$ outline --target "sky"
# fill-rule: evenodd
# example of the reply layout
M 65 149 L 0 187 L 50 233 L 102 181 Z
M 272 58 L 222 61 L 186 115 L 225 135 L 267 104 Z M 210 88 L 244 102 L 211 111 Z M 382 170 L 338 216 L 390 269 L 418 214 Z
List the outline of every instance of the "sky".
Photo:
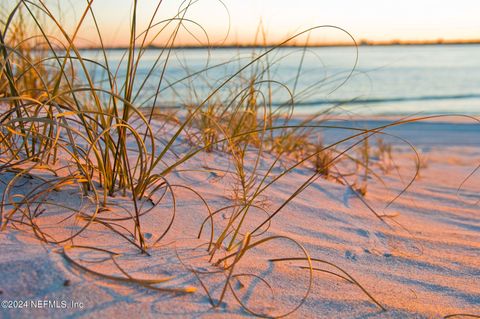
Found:
M 480 39 L 480 0 L 457 0 L 453 1 L 437 0 L 317 0 L 193 0 L 194 3 L 184 17 L 198 23 L 188 22 L 180 31 L 176 41 L 176 45 L 215 44 L 252 44 L 255 40 L 255 35 L 261 22 L 268 43 L 277 43 L 288 37 L 307 28 L 320 25 L 335 25 L 348 31 L 357 40 L 366 40 L 377 42 L 397 40 L 404 41 L 461 40 Z M 125 46 L 128 41 L 133 0 L 94 0 L 92 6 L 101 29 L 104 42 L 109 46 Z M 324 28 L 311 33 L 308 41 L 313 44 L 329 42 L 349 42 L 348 34 L 337 30 Z M 64 19 L 73 26 L 81 15 L 87 1 L 61 0 L 60 10 Z M 142 30 L 147 26 L 159 0 L 139 0 L 137 29 Z M 94 46 L 99 43 L 91 18 L 87 17 L 85 22 L 78 35 L 78 41 L 85 46 Z M 163 0 L 155 22 L 174 17 L 183 2 L 178 0 Z M 157 38 L 154 44 L 162 44 L 174 30 L 172 22 L 168 28 Z M 156 30 L 165 25 L 160 23 Z

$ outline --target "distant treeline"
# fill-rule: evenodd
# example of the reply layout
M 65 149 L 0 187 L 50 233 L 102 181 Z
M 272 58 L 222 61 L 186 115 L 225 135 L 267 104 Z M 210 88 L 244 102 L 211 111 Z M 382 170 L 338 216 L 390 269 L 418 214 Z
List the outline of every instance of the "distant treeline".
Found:
M 438 40 L 422 41 L 394 40 L 386 41 L 381 41 L 359 40 L 356 45 L 361 46 L 397 46 L 420 45 L 461 45 L 480 44 L 480 39 L 466 40 L 450 40 L 436 39 Z M 254 48 L 271 48 L 278 45 L 273 43 L 266 45 L 244 44 L 209 45 L 182 45 L 174 46 L 171 48 L 180 49 L 223 49 Z M 356 46 L 355 43 L 350 42 L 340 42 L 336 43 L 301 44 L 294 44 L 282 45 L 281 47 L 287 48 L 308 47 L 341 47 Z M 82 50 L 96 50 L 101 49 L 101 47 L 92 46 L 88 47 L 81 47 Z M 158 45 L 152 45 L 147 48 L 154 49 L 164 49 L 169 47 Z M 106 47 L 110 50 L 124 50 L 128 47 L 119 46 L 117 47 Z

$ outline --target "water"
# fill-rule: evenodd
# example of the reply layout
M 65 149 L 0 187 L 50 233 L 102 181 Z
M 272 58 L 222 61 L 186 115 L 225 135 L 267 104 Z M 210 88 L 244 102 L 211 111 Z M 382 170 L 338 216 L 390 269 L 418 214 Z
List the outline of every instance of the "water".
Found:
M 480 45 L 433 45 L 429 46 L 363 46 L 358 48 L 358 62 L 355 67 L 356 49 L 352 47 L 309 48 L 306 52 L 299 48 L 287 48 L 277 49 L 250 66 L 223 87 L 213 96 L 212 100 L 232 100 L 232 94 L 243 88 L 248 88 L 248 78 L 264 70 L 263 76 L 259 80 L 272 80 L 270 89 L 267 82 L 258 83 L 255 88 L 262 94 L 257 97 L 257 101 L 280 105 L 289 104 L 293 95 L 296 113 L 312 113 L 336 106 L 336 112 L 346 114 L 411 114 L 421 112 L 425 114 L 456 113 L 480 115 Z M 135 104 L 145 106 L 160 105 L 169 107 L 195 103 L 204 99 L 228 78 L 265 50 L 259 49 L 200 49 L 177 49 L 172 52 L 160 87 L 161 93 L 154 99 L 165 58 L 164 53 L 152 74 L 142 88 L 141 83 L 161 52 L 157 49 L 150 49 L 145 52 L 139 65 L 138 76 L 135 87 L 138 94 Z M 118 67 L 118 79 L 125 75 L 125 62 L 120 63 L 123 51 L 113 50 L 108 52 L 110 67 Z M 85 56 L 102 61 L 99 51 L 84 51 Z M 91 72 L 99 83 L 106 75 L 97 68 Z M 200 73 L 183 80 L 183 78 L 196 72 Z M 272 88 L 271 102 L 268 94 Z M 119 79 L 119 92 L 122 84 Z

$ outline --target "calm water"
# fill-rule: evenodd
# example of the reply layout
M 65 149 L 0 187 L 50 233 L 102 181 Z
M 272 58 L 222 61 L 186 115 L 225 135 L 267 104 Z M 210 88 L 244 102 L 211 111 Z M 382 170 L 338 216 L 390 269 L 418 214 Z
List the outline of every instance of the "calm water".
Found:
M 293 95 L 297 113 L 310 113 L 340 105 L 335 110 L 340 113 L 369 114 L 453 113 L 480 114 L 480 45 L 439 45 L 435 46 L 395 46 L 359 47 L 358 52 L 358 62 L 355 67 L 356 49 L 351 47 L 312 48 L 305 52 L 297 48 L 277 49 L 247 68 L 232 81 L 228 83 L 214 95 L 214 99 L 224 99 L 240 89 L 248 87 L 248 80 L 253 75 L 260 75 L 256 87 L 263 95 L 259 95 L 256 101 L 268 100 L 270 87 L 272 94 L 272 105 L 283 105 Z M 136 104 L 150 105 L 176 106 L 198 102 L 205 98 L 218 86 L 263 51 L 259 49 L 216 49 L 209 51 L 203 49 L 173 50 L 165 70 L 164 79 L 160 86 L 161 93 L 154 99 L 161 71 L 165 62 L 165 53 L 160 59 L 152 74 L 142 87 L 142 82 L 162 51 L 155 49 L 146 51 L 140 63 L 136 85 L 138 93 Z M 125 62 L 121 62 L 123 51 L 108 52 L 111 69 L 119 66 L 118 73 L 120 79 L 125 73 Z M 105 78 L 105 73 L 92 68 L 92 73 L 100 84 Z M 86 51 L 85 55 L 102 62 L 99 52 Z M 354 66 L 353 74 L 347 78 Z M 199 73 L 184 79 L 188 75 Z M 271 86 L 264 80 L 270 80 Z M 120 91 L 122 83 L 118 81 Z

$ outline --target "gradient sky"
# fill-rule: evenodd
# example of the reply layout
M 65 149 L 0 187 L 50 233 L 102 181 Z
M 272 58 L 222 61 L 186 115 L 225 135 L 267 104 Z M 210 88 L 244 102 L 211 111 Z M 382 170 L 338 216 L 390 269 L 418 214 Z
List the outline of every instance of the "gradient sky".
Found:
M 305 0 L 222 0 L 229 11 L 231 28 L 227 43 L 253 43 L 258 24 L 262 21 L 270 42 L 277 42 L 289 35 L 314 25 L 332 24 L 348 30 L 357 40 L 364 39 L 375 41 L 401 40 L 480 39 L 480 0 L 457 0 L 453 1 L 433 0 Z M 112 46 L 126 45 L 128 39 L 129 18 L 133 0 L 94 0 L 93 5 L 102 29 L 106 44 Z M 199 0 L 185 16 L 194 20 L 205 28 L 212 42 L 218 44 L 224 39 L 229 22 L 227 11 L 219 0 Z M 348 40 L 345 35 L 331 30 L 323 30 L 311 35 L 310 42 L 335 42 Z M 147 24 L 158 0 L 139 0 L 139 29 Z M 163 0 L 158 20 L 174 16 L 181 2 L 177 0 Z M 97 41 L 88 22 L 81 31 L 80 36 L 85 44 L 95 45 Z M 180 34 L 178 44 L 195 44 L 195 39 L 184 30 Z M 190 31 L 204 43 L 206 39 L 198 27 L 190 24 Z M 71 1 L 78 18 L 86 1 Z M 68 10 L 67 5 L 61 11 Z

